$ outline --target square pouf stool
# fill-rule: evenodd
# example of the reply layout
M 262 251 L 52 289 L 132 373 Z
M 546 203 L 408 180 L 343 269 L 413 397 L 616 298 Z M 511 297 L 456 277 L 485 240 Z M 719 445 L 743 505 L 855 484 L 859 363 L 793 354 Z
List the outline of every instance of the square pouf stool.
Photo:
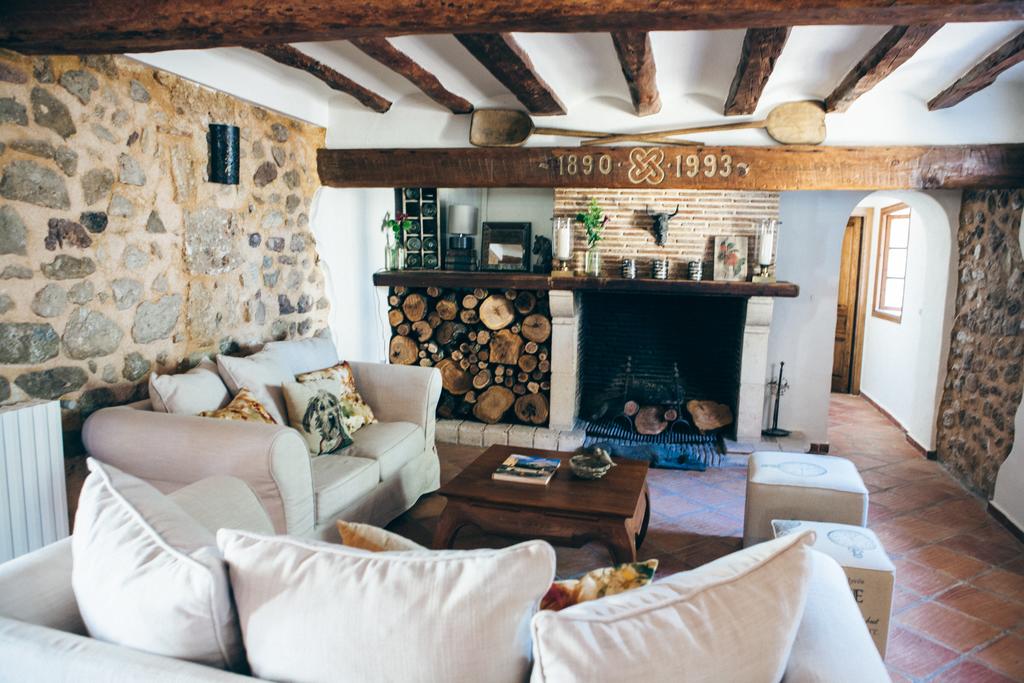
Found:
M 799 453 L 758 451 L 750 455 L 747 478 L 744 523 L 744 547 L 771 539 L 773 535 L 771 523 L 772 519 L 795 519 L 867 526 L 868 492 L 854 464 L 844 458 Z
M 878 538 L 871 530 L 857 526 L 831 523 L 790 520 L 772 520 L 775 537 L 801 532 L 810 529 L 816 531 L 816 539 L 813 548 L 830 556 L 840 564 L 847 576 L 850 587 L 870 633 L 881 656 L 885 657 L 890 623 L 895 569 Z

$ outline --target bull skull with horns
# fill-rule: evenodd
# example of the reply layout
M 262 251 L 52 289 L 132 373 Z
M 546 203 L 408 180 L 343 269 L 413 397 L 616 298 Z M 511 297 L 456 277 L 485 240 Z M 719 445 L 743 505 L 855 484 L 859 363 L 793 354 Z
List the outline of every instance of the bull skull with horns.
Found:
M 645 205 L 645 213 L 654 220 L 651 230 L 655 237 L 656 244 L 659 246 L 664 246 L 667 238 L 669 226 L 669 221 L 678 214 L 679 206 L 677 205 L 673 213 L 670 214 L 666 212 L 651 214 Z

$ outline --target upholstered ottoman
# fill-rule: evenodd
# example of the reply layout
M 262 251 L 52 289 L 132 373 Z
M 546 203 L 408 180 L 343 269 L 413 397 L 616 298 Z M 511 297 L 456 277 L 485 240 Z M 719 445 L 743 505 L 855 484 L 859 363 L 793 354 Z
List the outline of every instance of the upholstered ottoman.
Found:
M 868 492 L 853 462 L 839 457 L 785 452 L 762 452 L 752 453 L 748 467 L 744 524 L 744 547 L 773 538 L 772 519 L 796 519 L 867 526 Z
M 773 520 L 775 537 L 811 530 L 816 531 L 816 539 L 813 548 L 830 556 L 841 565 L 846 575 L 852 592 L 871 635 L 883 660 L 886 653 L 892 607 L 895 568 L 878 537 L 869 529 L 850 525 L 794 520 Z

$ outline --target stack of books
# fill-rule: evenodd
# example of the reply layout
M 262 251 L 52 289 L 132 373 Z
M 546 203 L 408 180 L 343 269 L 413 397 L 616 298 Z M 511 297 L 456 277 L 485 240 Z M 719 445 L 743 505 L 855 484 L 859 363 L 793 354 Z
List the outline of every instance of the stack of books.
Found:
M 555 473 L 561 462 L 559 459 L 536 457 L 517 454 L 512 454 L 498 467 L 492 475 L 493 480 L 541 485 L 547 485 Z

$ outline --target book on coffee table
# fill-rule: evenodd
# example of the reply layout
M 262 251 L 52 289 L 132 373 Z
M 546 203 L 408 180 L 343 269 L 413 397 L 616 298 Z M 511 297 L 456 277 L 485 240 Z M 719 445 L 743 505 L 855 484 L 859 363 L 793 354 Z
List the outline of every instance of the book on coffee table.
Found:
M 555 473 L 561 462 L 558 458 L 546 458 L 516 454 L 512 454 L 507 457 L 492 474 L 493 480 L 542 485 L 547 485 Z

